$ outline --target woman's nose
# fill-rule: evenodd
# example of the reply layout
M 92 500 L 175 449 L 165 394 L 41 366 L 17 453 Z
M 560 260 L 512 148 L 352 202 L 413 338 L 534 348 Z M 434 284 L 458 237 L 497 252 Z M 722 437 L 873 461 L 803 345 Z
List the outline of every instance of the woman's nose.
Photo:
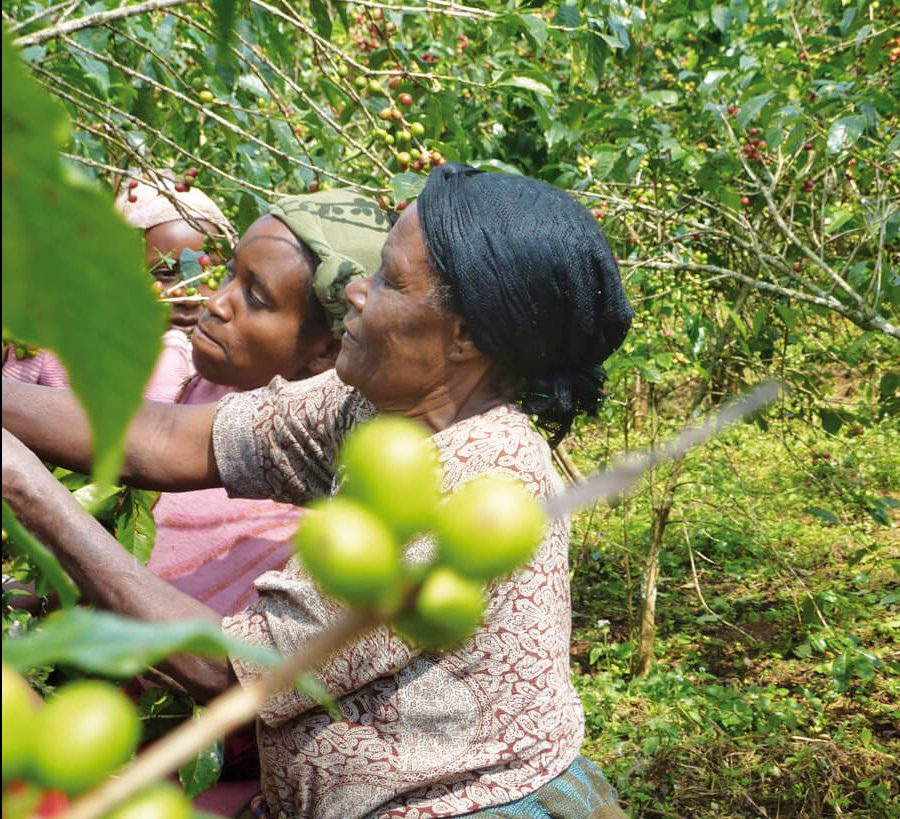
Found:
M 219 289 L 211 294 L 207 303 L 207 311 L 213 316 L 223 322 L 230 320 L 232 316 L 232 311 L 230 305 L 230 294 L 234 281 L 230 281 L 220 285 Z
M 344 291 L 345 299 L 357 312 L 361 312 L 365 304 L 368 287 L 368 283 L 371 278 L 371 274 L 363 278 L 354 280 L 347 284 Z

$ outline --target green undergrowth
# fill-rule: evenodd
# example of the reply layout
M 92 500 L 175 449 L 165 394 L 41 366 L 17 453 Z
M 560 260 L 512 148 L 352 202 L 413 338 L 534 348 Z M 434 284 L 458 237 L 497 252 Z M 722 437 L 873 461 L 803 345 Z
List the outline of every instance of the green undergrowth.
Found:
M 652 516 L 650 479 L 624 504 L 581 512 L 572 523 L 573 676 L 587 713 L 586 753 L 604 769 L 633 817 L 900 817 L 900 648 L 898 644 L 900 543 L 896 528 L 900 465 L 896 456 L 897 422 L 872 410 L 862 426 L 845 426 L 832 436 L 808 418 L 780 409 L 768 412 L 768 424 L 744 423 L 689 455 L 674 490 L 674 501 L 660 552 L 654 671 L 645 680 L 632 677 L 643 562 L 649 548 Z M 622 446 L 621 417 L 611 423 L 582 425 L 569 440 L 570 453 L 583 471 L 593 471 Z M 629 434 L 632 448 L 647 444 L 652 424 L 641 418 Z M 655 477 L 657 496 L 668 472 L 664 466 Z M 661 427 L 680 422 L 673 411 L 660 420 Z

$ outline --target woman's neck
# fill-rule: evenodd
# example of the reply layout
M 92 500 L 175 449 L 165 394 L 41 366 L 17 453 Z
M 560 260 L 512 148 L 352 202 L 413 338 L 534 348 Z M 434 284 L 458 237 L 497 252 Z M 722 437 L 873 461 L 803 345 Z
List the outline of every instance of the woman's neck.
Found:
M 393 407 L 377 407 L 382 412 L 392 412 L 405 415 L 424 424 L 434 432 L 439 432 L 461 421 L 486 412 L 495 407 L 508 403 L 509 398 L 498 391 L 492 377 L 486 371 L 475 377 L 450 379 L 447 383 L 441 384 L 431 390 L 413 405 L 405 408 Z

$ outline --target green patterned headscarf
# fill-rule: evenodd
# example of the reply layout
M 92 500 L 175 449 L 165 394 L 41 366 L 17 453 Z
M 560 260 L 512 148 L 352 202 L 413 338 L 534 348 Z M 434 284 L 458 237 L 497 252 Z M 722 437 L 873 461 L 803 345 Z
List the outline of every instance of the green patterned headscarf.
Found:
M 284 223 L 320 260 L 313 279 L 314 293 L 325 309 L 332 332 L 337 336 L 342 332 L 342 322 L 348 306 L 344 298 L 344 288 L 351 281 L 374 271 L 379 266 L 381 249 L 391 226 L 388 217 L 371 198 L 351 189 L 337 189 L 285 198 L 271 207 L 269 213 Z

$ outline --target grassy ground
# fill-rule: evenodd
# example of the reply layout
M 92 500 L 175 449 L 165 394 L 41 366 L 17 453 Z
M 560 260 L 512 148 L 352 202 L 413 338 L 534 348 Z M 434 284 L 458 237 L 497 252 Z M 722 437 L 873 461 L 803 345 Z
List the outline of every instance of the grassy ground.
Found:
M 800 418 L 774 418 L 766 431 L 747 423 L 691 455 L 678 484 L 661 556 L 655 669 L 647 679 L 631 679 L 632 629 L 639 599 L 641 565 L 650 541 L 649 487 L 616 509 L 602 508 L 579 515 L 573 525 L 573 665 L 587 714 L 585 752 L 607 772 L 634 817 L 900 817 L 900 653 L 898 627 L 900 548 L 893 505 L 900 483 L 896 422 L 872 415 L 870 426 L 846 426 L 834 437 Z M 623 443 L 621 435 L 600 424 L 582 426 L 569 442 L 574 459 L 585 470 L 592 470 Z

